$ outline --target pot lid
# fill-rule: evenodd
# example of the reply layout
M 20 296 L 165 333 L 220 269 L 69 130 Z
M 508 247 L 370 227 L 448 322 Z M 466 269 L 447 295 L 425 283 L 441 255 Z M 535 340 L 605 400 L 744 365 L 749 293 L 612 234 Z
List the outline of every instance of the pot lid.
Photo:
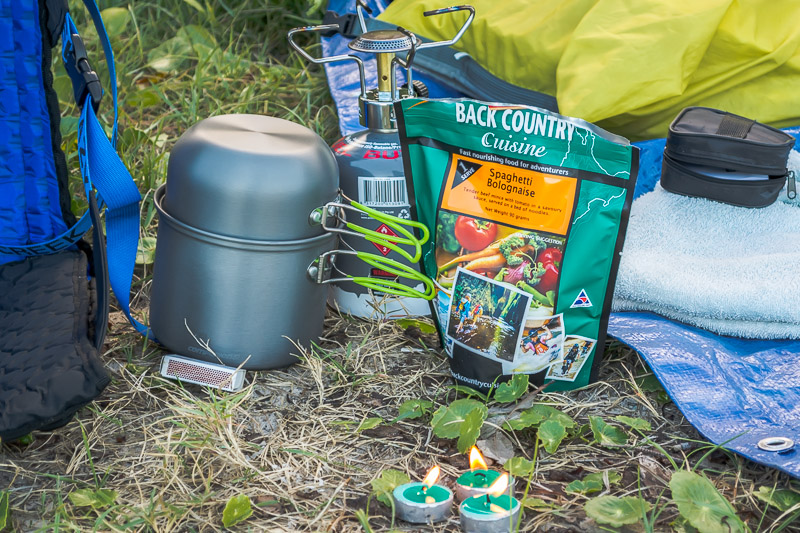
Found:
M 262 240 L 293 240 L 313 237 L 322 233 L 320 226 L 310 226 L 308 218 L 313 210 L 336 198 L 338 187 L 338 168 L 331 149 L 316 133 L 301 125 L 278 118 L 258 115 L 240 114 L 217 116 L 200 121 L 182 135 L 171 152 L 163 207 L 167 213 L 184 223 L 213 233 L 240 238 Z

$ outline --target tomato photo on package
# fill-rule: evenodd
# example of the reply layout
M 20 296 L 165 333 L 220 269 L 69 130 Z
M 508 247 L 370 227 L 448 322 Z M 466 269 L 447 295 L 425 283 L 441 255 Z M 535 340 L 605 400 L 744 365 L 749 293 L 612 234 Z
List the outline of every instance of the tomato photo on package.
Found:
M 469 251 L 476 251 L 484 249 L 492 243 L 497 235 L 498 228 L 495 223 L 461 215 L 456 220 L 454 232 L 456 240 L 465 249 Z

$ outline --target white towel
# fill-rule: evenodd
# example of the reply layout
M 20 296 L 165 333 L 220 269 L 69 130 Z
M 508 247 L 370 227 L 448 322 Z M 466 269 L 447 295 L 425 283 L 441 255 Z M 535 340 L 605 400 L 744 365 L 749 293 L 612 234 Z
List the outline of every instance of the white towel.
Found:
M 800 199 L 789 200 L 784 189 L 776 202 L 766 208 L 746 208 L 669 193 L 658 184 L 656 190 L 642 196 L 633 203 L 613 301 L 613 311 L 649 311 L 721 334 L 747 338 L 774 339 L 800 338 Z M 789 167 L 800 180 L 800 154 L 792 151 L 789 160 Z

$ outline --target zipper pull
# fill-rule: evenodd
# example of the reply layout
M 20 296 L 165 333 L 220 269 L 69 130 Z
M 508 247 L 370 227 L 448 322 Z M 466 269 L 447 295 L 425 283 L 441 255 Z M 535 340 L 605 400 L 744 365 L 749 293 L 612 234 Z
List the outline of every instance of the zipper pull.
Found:
M 794 171 L 790 170 L 787 175 L 787 194 L 788 198 L 792 200 L 796 198 L 797 195 L 796 188 L 795 174 Z

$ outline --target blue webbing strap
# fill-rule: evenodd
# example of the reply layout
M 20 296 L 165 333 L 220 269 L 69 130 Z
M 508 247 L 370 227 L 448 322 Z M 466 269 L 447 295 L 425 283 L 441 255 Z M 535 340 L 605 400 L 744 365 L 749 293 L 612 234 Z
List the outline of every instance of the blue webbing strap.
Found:
M 96 116 L 91 100 L 91 95 L 86 95 L 78 127 L 78 145 L 80 166 L 85 189 L 88 197 L 93 187 L 99 192 L 106 206 L 106 236 L 108 261 L 109 281 L 120 307 L 139 333 L 152 338 L 149 328 L 136 320 L 130 313 L 130 291 L 138 245 L 140 220 L 139 207 L 141 196 L 127 169 L 115 150 Z M 95 230 L 102 231 L 102 227 Z
M 111 146 L 116 149 L 117 132 L 118 124 L 118 103 L 116 83 L 116 76 L 114 56 L 109 37 L 105 28 L 99 9 L 94 0 L 84 0 L 85 7 L 90 13 L 103 48 L 109 73 L 113 107 L 113 123 L 111 139 Z
M 93 0 L 83 0 L 91 14 L 103 46 L 110 75 L 114 113 L 112 136 L 108 138 L 95 113 L 95 107 L 99 102 L 99 97 L 95 102 L 91 91 L 81 85 L 80 80 L 73 76 L 78 66 L 76 59 L 83 46 L 71 17 L 67 15 L 62 35 L 62 55 L 68 70 L 72 69 L 71 78 L 76 89 L 76 94 L 80 94 L 82 109 L 78 127 L 78 145 L 80 169 L 87 198 L 91 197 L 93 187 L 97 192 L 101 210 L 105 205 L 106 221 L 106 234 L 109 280 L 120 307 L 138 332 L 153 339 L 150 329 L 135 319 L 130 313 L 130 291 L 138 245 L 140 216 L 139 207 L 141 196 L 127 169 L 115 150 L 117 126 L 117 102 L 115 68 L 109 40 L 97 7 Z M 87 61 L 83 68 L 77 71 L 84 72 L 90 68 Z

